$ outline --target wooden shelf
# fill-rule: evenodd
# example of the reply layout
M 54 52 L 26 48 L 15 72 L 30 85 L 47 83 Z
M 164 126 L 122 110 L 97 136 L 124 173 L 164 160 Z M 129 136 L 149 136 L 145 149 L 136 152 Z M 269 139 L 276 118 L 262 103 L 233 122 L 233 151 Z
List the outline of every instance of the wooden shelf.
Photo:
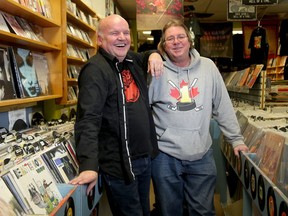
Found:
M 62 1 L 62 9 L 66 12 L 62 14 L 62 22 L 65 27 L 65 31 L 62 32 L 63 41 L 62 46 L 63 55 L 64 59 L 63 66 L 62 71 L 63 69 L 63 98 L 56 100 L 58 104 L 63 105 L 73 105 L 77 104 L 77 100 L 68 100 L 68 90 L 70 86 L 78 86 L 78 79 L 69 78 L 67 75 L 68 65 L 76 65 L 81 66 L 87 62 L 81 58 L 76 57 L 68 56 L 67 51 L 67 43 L 78 47 L 87 50 L 90 56 L 94 55 L 96 52 L 96 45 L 97 47 L 96 40 L 97 36 L 96 35 L 96 28 L 88 24 L 77 17 L 72 13 L 67 10 L 67 6 L 66 1 Z M 75 27 L 87 33 L 89 37 L 93 44 L 92 44 L 67 32 L 66 26 L 68 22 Z M 83 11 L 86 15 L 90 15 L 92 17 L 96 17 L 96 12 L 91 9 L 90 7 L 80 0 L 72 0 L 72 2 L 76 4 L 77 9 Z
M 38 51 L 44 53 L 47 59 L 49 70 L 49 77 L 51 92 L 49 95 L 25 98 L 21 98 L 9 100 L 4 100 L 0 101 L 0 106 L 2 109 L 6 107 L 21 106 L 37 104 L 37 102 L 46 100 L 57 99 L 63 97 L 63 73 L 62 69 L 63 65 L 62 50 L 62 45 L 63 41 L 62 34 L 64 28 L 61 23 L 61 12 L 62 14 L 61 2 L 67 2 L 64 0 L 50 0 L 52 19 L 48 18 L 37 12 L 13 0 L 0 0 L 0 10 L 9 14 L 23 18 L 29 22 L 38 26 L 41 32 L 43 37 L 47 42 L 43 42 L 24 37 L 8 32 L 0 30 L 0 36 L 1 44 L 8 46 L 18 47 L 31 50 L 32 51 Z

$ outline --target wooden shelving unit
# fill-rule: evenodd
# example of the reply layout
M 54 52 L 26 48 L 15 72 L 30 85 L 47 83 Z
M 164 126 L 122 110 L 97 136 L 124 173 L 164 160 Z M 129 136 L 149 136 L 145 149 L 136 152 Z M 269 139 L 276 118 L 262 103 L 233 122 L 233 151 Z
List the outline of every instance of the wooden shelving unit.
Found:
M 61 98 L 63 94 L 62 73 L 62 38 L 61 15 L 62 10 L 61 5 L 58 0 L 50 0 L 52 17 L 51 19 L 44 16 L 34 11 L 29 8 L 24 6 L 13 0 L 0 0 L 0 10 L 13 15 L 21 17 L 34 24 L 38 25 L 42 31 L 43 37 L 48 43 L 38 41 L 20 36 L 16 35 L 16 34 L 3 31 L 0 31 L 0 36 L 1 44 L 19 47 L 42 52 L 46 55 L 48 59 L 49 69 L 49 75 L 51 90 L 52 90 L 50 95 L 36 97 L 7 100 L 0 101 L 0 106 L 3 110 L 3 108 L 12 107 L 16 107 L 20 105 L 25 107 L 25 105 L 30 106 L 37 103 L 38 101 L 42 101 L 52 99 Z
M 69 11 L 66 1 L 62 1 L 62 11 L 64 11 L 62 14 L 62 24 L 63 28 L 62 35 L 63 41 L 62 45 L 63 59 L 63 63 L 62 67 L 63 75 L 62 79 L 63 81 L 63 97 L 56 100 L 57 104 L 64 105 L 73 105 L 77 103 L 77 100 L 69 100 L 68 96 L 69 92 L 69 86 L 77 86 L 77 79 L 69 78 L 67 74 L 68 65 L 72 65 L 81 66 L 85 64 L 86 60 L 78 57 L 73 56 L 69 56 L 67 50 L 67 45 L 70 44 L 79 48 L 87 50 L 90 57 L 96 53 L 96 26 L 90 23 L 85 22 L 75 14 Z M 90 7 L 80 0 L 72 0 L 72 3 L 76 5 L 77 10 L 79 10 L 93 18 L 97 18 L 96 12 L 91 9 Z M 87 33 L 92 43 L 90 43 L 66 31 L 66 27 L 68 23 L 83 31 Z
M 287 60 L 287 56 L 278 56 L 275 58 L 269 59 L 268 62 L 266 70 L 267 78 L 271 78 L 271 81 L 275 81 L 284 80 L 284 72 L 285 64 Z

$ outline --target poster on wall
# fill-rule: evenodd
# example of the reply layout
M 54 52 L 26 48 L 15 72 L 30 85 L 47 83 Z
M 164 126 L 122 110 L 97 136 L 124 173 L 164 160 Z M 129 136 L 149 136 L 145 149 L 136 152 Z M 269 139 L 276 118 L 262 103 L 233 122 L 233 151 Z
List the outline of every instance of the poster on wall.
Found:
M 229 0 L 227 6 L 228 4 L 227 13 L 227 20 L 233 21 L 238 20 L 256 20 L 257 18 L 257 11 L 256 6 L 250 5 L 243 5 L 241 0 Z
M 232 36 L 232 32 L 233 26 L 232 22 L 228 22 L 226 23 L 217 23 L 217 25 L 214 24 L 216 23 L 203 23 L 202 22 L 201 27 L 203 30 L 203 35 L 200 39 L 200 53 L 201 55 L 206 57 L 217 58 L 221 57 L 226 58 L 232 58 L 233 56 L 232 44 L 233 44 Z
M 183 0 L 136 0 L 136 12 L 137 26 L 137 30 L 157 30 L 162 29 L 165 24 L 171 19 L 176 18 L 182 18 L 183 14 Z

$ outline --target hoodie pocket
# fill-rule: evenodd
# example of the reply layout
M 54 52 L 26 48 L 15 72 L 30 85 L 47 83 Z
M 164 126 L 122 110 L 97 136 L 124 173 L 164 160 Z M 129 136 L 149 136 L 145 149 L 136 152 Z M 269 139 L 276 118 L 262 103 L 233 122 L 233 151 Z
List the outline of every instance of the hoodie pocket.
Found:
M 159 146 L 160 150 L 177 158 L 184 160 L 196 160 L 202 158 L 203 156 L 207 151 L 206 142 L 205 142 L 201 139 L 201 135 L 199 130 L 191 130 L 187 129 L 179 128 L 168 127 L 159 139 Z

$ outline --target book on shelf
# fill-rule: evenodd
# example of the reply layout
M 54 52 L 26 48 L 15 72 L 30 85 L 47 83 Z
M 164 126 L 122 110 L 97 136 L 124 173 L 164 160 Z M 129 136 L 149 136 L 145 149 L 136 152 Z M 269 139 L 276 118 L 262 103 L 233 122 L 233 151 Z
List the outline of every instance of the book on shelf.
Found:
M 271 181 L 275 183 L 276 181 L 276 176 L 282 152 L 283 147 L 285 142 L 285 137 L 280 134 L 273 131 L 265 131 L 265 133 L 261 140 L 261 144 L 260 144 L 256 154 L 256 158 L 257 158 L 256 162 L 259 167 Z
M 20 98 L 31 97 L 39 96 L 40 94 L 40 89 L 34 63 L 33 64 L 33 60 L 32 51 L 31 50 L 15 47 L 9 47 L 9 51 L 11 59 L 12 59 L 11 64 L 12 62 L 12 71 L 14 76 L 15 84 L 18 88 L 18 97 Z
M 3 11 L 1 12 L 3 16 L 8 24 L 8 25 L 10 28 L 10 32 L 12 32 L 16 34 L 17 35 L 24 37 L 29 38 L 29 37 L 25 31 L 20 25 L 17 21 L 15 16 L 12 15 L 4 12 Z
M 0 11 L 0 30 L 8 32 L 10 32 L 10 30 L 2 14 L 2 11 Z
M 1 205 L 0 214 L 2 216 L 14 216 L 12 215 L 19 216 L 24 216 L 25 214 L 24 210 L 20 205 L 17 200 L 14 196 L 13 194 L 7 186 L 3 179 L 1 177 L 0 180 L 0 192 L 1 190 L 0 197 L 0 207 Z
M 24 198 L 26 203 L 29 205 L 33 214 L 50 214 L 54 208 L 58 205 L 62 198 L 61 194 L 51 173 L 43 160 L 40 155 L 36 155 L 11 168 L 9 172 L 14 182 L 17 186 Z
M 51 92 L 51 87 L 49 75 L 49 68 L 48 61 L 45 55 L 45 54 L 38 52 L 33 51 L 32 53 L 34 66 L 35 66 L 35 69 L 37 76 L 38 81 L 40 88 L 41 95 L 49 95 Z
M 17 95 L 16 90 L 14 84 L 14 80 L 11 67 L 10 60 L 8 52 L 8 48 L 4 46 L 0 46 L 0 100 L 13 99 L 17 98 Z
M 69 181 L 73 179 L 78 173 L 77 167 L 74 163 L 73 159 L 71 158 L 69 153 L 63 143 L 60 143 L 51 149 L 47 151 L 42 154 L 43 158 L 50 166 L 55 174 L 55 175 L 62 181 L 58 183 L 69 183 Z

